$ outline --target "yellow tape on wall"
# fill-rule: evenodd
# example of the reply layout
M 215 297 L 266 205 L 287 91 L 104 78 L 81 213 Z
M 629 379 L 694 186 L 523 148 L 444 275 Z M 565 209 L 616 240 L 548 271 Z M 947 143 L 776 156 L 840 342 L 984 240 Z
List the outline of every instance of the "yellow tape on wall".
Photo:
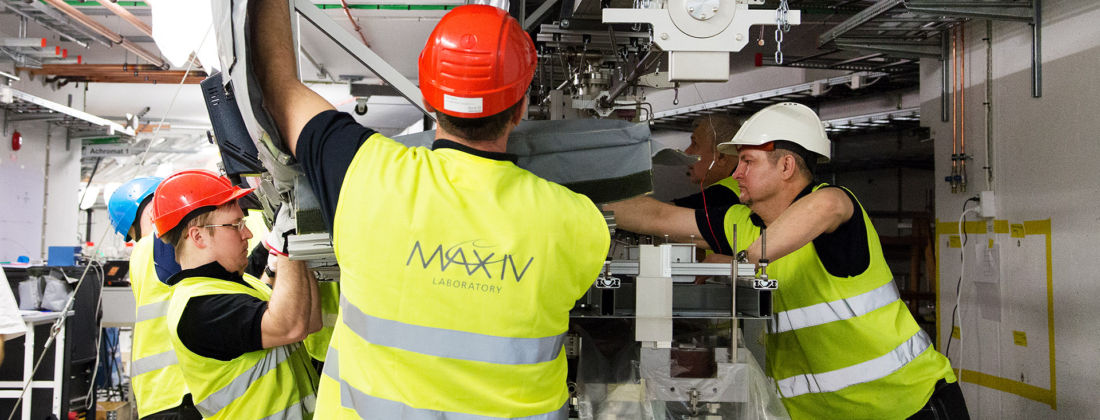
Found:
M 1008 233 L 1013 238 L 1023 238 L 1030 235 L 1045 235 L 1046 242 L 1047 306 L 1047 316 L 1049 355 L 1050 390 L 1018 381 L 971 370 L 963 370 L 961 377 L 959 369 L 955 369 L 956 376 L 966 382 L 1008 393 L 1049 405 L 1052 409 L 1057 410 L 1056 373 L 1053 286 L 1053 277 L 1051 235 L 1051 220 L 1026 221 L 1021 224 L 1012 224 L 1005 220 L 994 220 L 992 233 L 1003 234 Z M 960 225 L 956 222 L 940 222 L 936 219 L 936 271 L 935 292 L 938 303 L 940 299 L 940 280 L 941 242 L 939 235 L 949 235 L 948 248 L 962 248 L 958 235 Z M 989 234 L 988 224 L 983 221 L 967 221 L 963 227 L 966 234 Z M 1014 331 L 1014 343 L 1027 347 L 1026 333 Z M 940 311 L 936 310 L 936 343 L 942 347 L 940 332 Z M 957 326 L 952 332 L 952 336 L 958 338 L 959 330 Z

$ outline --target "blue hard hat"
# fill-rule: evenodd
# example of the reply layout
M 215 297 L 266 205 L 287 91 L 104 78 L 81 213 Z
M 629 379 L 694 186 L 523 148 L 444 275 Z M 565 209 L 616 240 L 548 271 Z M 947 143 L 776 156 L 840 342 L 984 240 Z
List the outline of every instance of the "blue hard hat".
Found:
M 119 234 L 124 235 L 126 240 L 130 241 L 129 231 L 135 220 L 140 206 L 144 199 L 153 194 L 164 178 L 156 177 L 140 177 L 132 180 L 120 186 L 111 196 L 108 203 L 109 218 L 115 229 Z

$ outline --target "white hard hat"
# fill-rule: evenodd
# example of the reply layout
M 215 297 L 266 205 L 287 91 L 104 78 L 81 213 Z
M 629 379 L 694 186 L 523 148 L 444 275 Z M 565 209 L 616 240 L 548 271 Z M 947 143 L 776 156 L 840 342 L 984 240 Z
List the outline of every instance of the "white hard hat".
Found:
M 718 145 L 718 151 L 728 154 L 737 154 L 739 146 L 760 146 L 770 142 L 782 140 L 797 144 L 809 151 L 818 155 L 818 163 L 827 163 L 831 157 L 830 143 L 820 119 L 814 111 L 802 104 L 788 102 L 772 105 L 756 113 L 744 123 L 732 140 Z

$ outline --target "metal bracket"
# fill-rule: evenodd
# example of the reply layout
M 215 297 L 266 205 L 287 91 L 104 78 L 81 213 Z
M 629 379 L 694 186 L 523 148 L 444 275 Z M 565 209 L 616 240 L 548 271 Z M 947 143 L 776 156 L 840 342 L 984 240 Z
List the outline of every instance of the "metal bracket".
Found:
M 555 5 L 556 5 L 559 0 L 545 0 L 531 15 L 525 18 L 524 25 L 524 31 L 528 32 L 532 30 L 543 22 L 547 16 L 548 11 Z
M 319 9 L 311 2 L 307 0 L 295 0 L 293 4 L 296 12 L 311 23 L 359 62 L 392 86 L 414 106 L 419 109 L 430 118 L 435 119 L 434 115 L 424 108 L 422 95 L 419 89 L 413 82 L 406 78 L 368 47 Z
M 563 346 L 565 350 L 567 357 L 572 358 L 580 356 L 581 344 L 581 338 L 574 334 L 567 334 Z
M 916 13 L 945 16 L 952 16 L 996 20 L 1005 20 L 1032 23 L 1034 14 L 1031 5 L 1026 3 L 1012 2 L 965 1 L 910 0 L 904 4 L 907 10 Z
M 692 19 L 686 9 L 681 10 L 670 3 L 667 9 L 627 9 L 611 8 L 603 9 L 603 23 L 650 23 L 653 27 L 653 42 L 665 51 L 720 51 L 733 52 L 740 51 L 749 41 L 749 28 L 753 25 L 775 23 L 775 10 L 748 9 L 747 4 L 726 0 L 730 5 L 719 10 L 717 17 L 704 22 Z M 681 13 L 694 24 L 686 27 L 675 22 L 674 15 Z M 790 25 L 798 25 L 801 21 L 800 11 L 790 10 Z
M 1029 2 L 1009 1 L 887 0 L 880 0 L 820 36 L 818 42 L 819 48 L 834 43 L 840 48 L 888 53 L 893 56 L 915 56 L 939 58 L 943 61 L 944 82 L 943 96 L 949 96 L 948 82 L 949 33 L 946 29 L 940 31 L 941 49 L 926 43 L 890 39 L 890 35 L 875 35 L 882 41 L 876 42 L 865 39 L 846 38 L 845 35 L 891 12 L 905 12 L 916 17 L 891 16 L 890 20 L 903 19 L 908 22 L 947 22 L 947 18 L 962 19 L 982 19 L 1029 23 L 1032 27 L 1032 95 L 1036 98 L 1042 97 L 1042 61 L 1041 52 L 1042 0 L 1033 0 Z M 949 121 L 949 103 L 944 99 L 942 121 Z M 914 31 L 927 29 L 913 27 Z

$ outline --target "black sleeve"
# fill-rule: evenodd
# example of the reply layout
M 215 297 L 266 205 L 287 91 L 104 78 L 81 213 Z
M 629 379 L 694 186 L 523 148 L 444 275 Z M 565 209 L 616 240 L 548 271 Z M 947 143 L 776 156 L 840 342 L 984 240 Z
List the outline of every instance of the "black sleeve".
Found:
M 723 186 L 713 187 L 707 187 L 705 194 L 701 192 L 677 199 L 672 200 L 673 204 L 679 207 L 689 208 L 698 210 L 707 207 L 717 208 L 722 207 L 730 207 L 740 203 L 739 197 L 731 190 Z
M 262 350 L 262 318 L 267 308 L 267 302 L 245 294 L 231 294 L 229 295 L 213 295 L 194 297 L 188 302 L 180 319 L 177 331 L 181 342 L 191 351 L 201 356 L 224 361 L 229 361 L 249 352 Z
M 870 252 L 867 237 L 867 228 L 864 221 L 862 208 L 853 195 L 842 188 L 851 200 L 854 208 L 853 215 L 848 221 L 843 223 L 832 233 L 823 233 L 813 240 L 814 245 L 825 269 L 832 275 L 838 277 L 852 277 L 863 273 L 868 269 L 870 262 Z M 824 188 L 838 188 L 835 186 L 828 186 Z
M 719 254 L 732 256 L 735 252 L 732 248 L 728 238 L 726 237 L 724 223 L 726 215 L 731 207 L 712 207 L 696 210 L 695 216 L 698 228 L 702 234 L 704 239 L 710 246 L 712 251 Z
M 249 255 L 248 260 L 248 264 L 245 269 L 245 273 L 257 278 L 261 277 L 267 264 L 269 252 L 264 246 L 262 240 L 252 251 Z
M 296 147 L 296 158 L 300 164 L 319 202 L 328 227 L 331 233 L 341 187 L 346 173 L 360 146 L 377 131 L 358 124 L 349 114 L 332 110 L 328 110 L 320 113 L 312 118 L 304 127 L 300 134 Z

